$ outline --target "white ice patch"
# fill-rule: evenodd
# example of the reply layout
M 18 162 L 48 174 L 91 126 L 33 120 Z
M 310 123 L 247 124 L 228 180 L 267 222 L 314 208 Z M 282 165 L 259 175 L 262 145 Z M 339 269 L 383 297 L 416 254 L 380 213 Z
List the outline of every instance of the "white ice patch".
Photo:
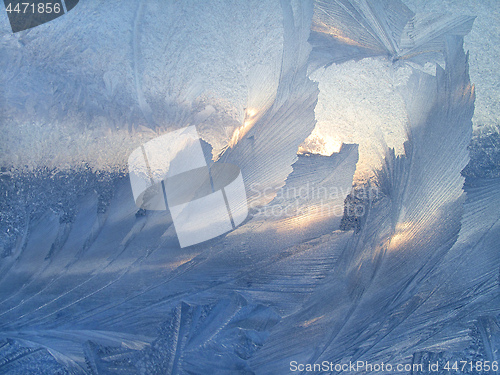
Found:
M 351 61 L 338 65 L 333 65 L 325 69 L 319 69 L 311 75 L 311 79 L 318 82 L 320 91 L 315 112 L 317 123 L 316 127 L 311 137 L 315 138 L 319 134 L 330 143 L 354 143 L 359 144 L 359 161 L 357 166 L 356 177 L 364 177 L 380 165 L 385 146 L 393 147 L 399 155 L 403 152 L 403 142 L 407 140 L 406 129 L 406 112 L 403 100 L 398 92 L 398 87 L 405 85 L 411 73 L 411 69 L 407 67 L 394 68 L 390 62 L 381 59 L 368 58 L 357 62 Z

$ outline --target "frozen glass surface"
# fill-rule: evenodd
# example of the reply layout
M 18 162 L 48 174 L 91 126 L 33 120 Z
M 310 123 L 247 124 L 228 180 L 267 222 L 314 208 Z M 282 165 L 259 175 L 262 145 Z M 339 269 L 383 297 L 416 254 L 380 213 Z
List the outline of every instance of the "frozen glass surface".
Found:
M 196 1 L 64 0 L 68 13 L 14 34 L 8 16 L 25 17 L 0 6 L 0 366 L 0 374 L 228 374 L 347 373 L 344 364 L 356 363 L 356 373 L 497 373 L 500 359 L 500 303 L 499 296 L 500 242 L 499 29 L 500 3 L 495 0 L 394 0 L 254 1 L 238 2 Z

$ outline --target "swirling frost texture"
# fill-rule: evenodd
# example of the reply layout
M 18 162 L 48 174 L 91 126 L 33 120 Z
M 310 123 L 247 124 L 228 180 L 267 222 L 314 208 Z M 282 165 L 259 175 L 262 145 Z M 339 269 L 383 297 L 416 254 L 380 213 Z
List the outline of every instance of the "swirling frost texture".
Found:
M 128 156 L 134 148 L 162 132 L 195 124 L 203 138 L 212 144 L 217 153 L 228 145 L 233 133 L 243 122 L 247 107 L 259 112 L 269 108 L 275 97 L 279 80 L 283 50 L 283 22 L 279 2 L 246 2 L 237 7 L 229 7 L 220 1 L 195 3 L 154 1 L 112 0 L 104 3 L 92 0 L 83 2 L 66 15 L 39 27 L 15 34 L 11 33 L 5 11 L 0 14 L 0 79 L 2 91 L 1 99 L 2 165 L 35 167 L 52 166 L 71 168 L 86 163 L 97 169 L 115 170 L 124 167 Z
M 500 79 L 498 73 L 500 66 L 500 31 L 497 26 L 500 15 L 500 9 L 496 0 L 446 0 L 437 2 L 421 0 L 411 0 L 411 6 L 414 11 L 424 13 L 434 12 L 439 13 L 466 14 L 477 16 L 471 31 L 464 39 L 464 48 L 470 52 L 470 69 L 471 81 L 475 83 L 477 99 L 473 119 L 474 128 L 499 126 L 500 110 Z
M 0 346 L 0 371 L 15 373 L 37 368 L 38 372 L 108 373 L 213 372 L 276 374 L 288 371 L 290 359 L 309 363 L 322 360 L 421 361 L 445 354 L 450 357 L 469 347 L 477 358 L 498 359 L 498 293 L 499 181 L 478 176 L 467 179 L 464 193 L 461 172 L 468 160 L 467 145 L 471 135 L 474 92 L 469 80 L 467 58 L 456 30 L 450 34 L 442 29 L 438 38 L 446 59 L 445 69 L 437 67 L 435 77 L 417 69 L 402 90 L 407 116 L 408 141 L 401 156 L 389 148 L 376 175 L 381 197 L 366 203 L 367 215 L 357 232 L 335 230 L 334 221 L 319 215 L 316 221 L 304 222 L 298 214 L 283 218 L 256 216 L 228 235 L 185 249 L 179 249 L 169 214 L 136 211 L 128 180 L 118 177 L 106 182 L 113 194 L 97 194 L 91 190 L 64 196 L 73 201 L 73 210 L 47 210 L 27 222 L 13 251 L 1 259 Z M 237 145 L 220 156 L 241 165 L 248 182 L 258 182 L 278 196 L 252 197 L 257 203 L 289 204 L 279 198 L 279 189 L 295 188 L 312 180 L 318 187 L 336 185 L 348 192 L 357 161 L 357 148 L 353 145 L 330 157 L 296 157 L 297 147 L 314 128 L 317 85 L 307 78 L 307 62 L 318 65 L 307 41 L 314 11 L 312 3 L 282 1 L 278 14 L 283 28 L 282 53 L 275 95 Z M 104 88 L 112 97 L 115 87 L 126 87 L 117 103 L 130 104 L 130 123 L 156 121 L 157 109 L 144 84 L 145 75 L 135 75 L 135 68 L 157 63 L 133 58 L 142 37 L 134 32 L 141 16 L 153 26 L 147 10 L 153 3 L 129 4 L 115 20 L 130 32 L 130 48 L 118 50 L 128 54 L 128 86 L 121 86 L 113 73 L 101 70 Z M 371 12 L 364 1 L 337 0 L 330 3 L 357 6 L 371 26 L 386 19 L 383 11 Z M 176 103 L 174 113 L 179 124 L 214 113 L 207 104 L 200 113 Z M 23 49 L 22 43 L 36 42 L 28 32 L 18 40 L 3 38 L 8 51 Z M 385 33 L 377 51 L 387 56 L 395 44 L 390 40 L 392 33 Z M 89 1 L 74 17 L 92 16 L 98 3 Z M 198 86 L 184 83 L 187 92 L 175 98 L 194 98 Z M 6 99 L 26 105 L 22 94 L 6 93 Z M 353 49 L 340 47 L 337 51 L 349 60 Z M 396 10 L 405 9 L 400 2 L 380 1 L 376 4 L 397 4 Z M 68 15 L 53 25 L 54 29 L 71 20 Z M 59 82 L 69 82 L 68 91 L 73 92 L 72 79 L 66 77 Z M 91 101 L 82 107 L 93 116 Z M 93 57 L 99 54 L 90 49 L 83 51 Z M 111 111 L 102 117 L 122 116 Z M 37 114 L 43 109 L 28 104 Z M 97 21 L 87 32 L 100 28 Z M 82 86 L 91 91 L 100 86 Z M 463 333 L 473 325 L 470 336 Z M 92 98 L 82 91 L 82 98 Z

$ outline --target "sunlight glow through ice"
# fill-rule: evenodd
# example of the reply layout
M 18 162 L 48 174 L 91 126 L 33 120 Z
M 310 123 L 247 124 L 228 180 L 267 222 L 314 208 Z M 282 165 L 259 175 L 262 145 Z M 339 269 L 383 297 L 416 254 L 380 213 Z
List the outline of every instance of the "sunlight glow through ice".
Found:
M 403 101 L 398 92 L 398 87 L 405 84 L 411 73 L 411 69 L 407 67 L 397 67 L 381 59 L 367 59 L 357 62 L 351 61 L 338 65 L 333 65 L 325 69 L 319 69 L 311 75 L 311 79 L 318 81 L 320 91 L 315 112 L 317 123 L 314 133 L 322 134 L 326 139 L 334 139 L 338 142 L 359 144 L 359 159 L 355 178 L 364 179 L 370 176 L 372 170 L 380 165 L 384 142 L 389 147 L 395 148 L 397 154 L 401 154 L 403 150 L 403 144 L 407 139 L 406 130 L 406 112 Z

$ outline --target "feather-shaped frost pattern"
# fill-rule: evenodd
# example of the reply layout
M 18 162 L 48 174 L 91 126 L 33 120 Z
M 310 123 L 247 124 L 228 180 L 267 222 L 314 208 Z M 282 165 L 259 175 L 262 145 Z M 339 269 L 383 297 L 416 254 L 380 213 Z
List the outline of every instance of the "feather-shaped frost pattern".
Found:
M 468 77 L 468 62 L 463 50 L 461 37 L 451 36 L 447 39 L 446 70 L 439 69 L 435 77 L 416 70 L 403 94 L 407 102 L 409 140 L 405 146 L 406 155 L 396 157 L 390 149 L 385 158 L 385 165 L 378 175 L 378 184 L 384 196 L 371 205 L 361 232 L 353 236 L 339 256 L 333 272 L 324 278 L 307 303 L 308 308 L 287 317 L 271 336 L 267 344 L 255 360 L 257 366 L 262 366 L 264 373 L 272 373 L 293 359 L 301 363 L 320 363 L 324 360 L 336 363 L 341 361 L 398 362 L 408 361 L 419 346 L 427 341 L 426 320 L 419 321 L 418 327 L 405 324 L 418 310 L 432 292 L 424 293 L 425 280 L 435 285 L 430 275 L 443 260 L 457 240 L 461 225 L 464 198 L 462 170 L 468 162 L 467 146 L 471 136 L 474 93 Z M 288 350 L 279 350 L 279 342 L 289 342 Z M 300 327 L 301 334 L 290 334 L 292 327 Z M 338 235 L 332 234 L 331 243 L 338 241 Z M 412 331 L 411 335 L 403 334 L 403 328 Z M 270 360 L 275 365 L 263 365 Z M 328 332 L 321 332 L 325 327 L 329 327 Z
M 398 0 L 355 0 L 254 2 L 238 8 L 215 1 L 185 5 L 181 2 L 121 2 L 115 18 L 108 16 L 117 2 L 102 3 L 90 0 L 72 11 L 75 24 L 94 16 L 96 21 L 68 31 L 68 17 L 13 38 L 4 35 L 0 47 L 10 59 L 0 60 L 6 85 L 0 85 L 0 108 L 8 121 L 31 120 L 18 128 L 43 141 L 34 143 L 36 153 L 19 154 L 20 145 L 7 144 L 6 161 L 19 164 L 27 160 L 48 164 L 17 175 L 2 167 L 0 178 L 0 211 L 2 222 L 0 265 L 0 373 L 81 374 L 285 374 L 291 362 L 309 363 L 358 361 L 414 364 L 454 357 L 499 360 L 498 298 L 500 182 L 494 178 L 461 175 L 467 163 L 475 96 L 468 72 L 468 56 L 461 45 L 474 20 L 471 16 L 419 15 Z M 248 219 L 232 232 L 181 250 L 170 213 L 136 210 L 128 176 L 115 171 L 128 151 L 167 130 L 194 124 L 216 160 L 236 164 L 242 171 L 250 207 Z M 343 144 L 340 152 L 327 156 L 296 152 L 314 128 L 319 88 L 307 75 L 319 67 L 377 56 L 401 63 L 443 63 L 432 76 L 416 68 L 401 92 L 407 115 L 407 138 L 403 156 L 388 148 L 373 181 L 352 187 L 358 159 L 358 145 Z M 55 138 L 72 126 L 73 120 L 91 133 L 67 131 L 75 149 L 91 146 L 101 163 L 63 173 L 47 163 L 48 133 Z M 80 152 L 56 155 L 73 169 Z M 93 43 L 101 31 L 110 36 L 102 44 Z M 97 169 L 112 161 L 114 173 Z M 349 211 L 351 203 L 363 211 L 358 216 Z M 470 357 L 456 357 L 469 348 L 475 352 Z M 51 40 L 68 47 L 61 51 Z M 9 142 L 18 135 L 9 132 Z
M 292 170 L 291 166 L 297 158 L 296 154 L 299 146 L 312 131 L 315 125 L 314 110 L 318 93 L 317 85 L 307 77 L 307 61 L 310 50 L 310 46 L 307 41 L 309 36 L 312 7 L 312 1 L 296 2 L 297 9 L 293 9 L 291 2 L 282 1 L 284 34 L 283 53 L 279 84 L 274 102 L 249 129 L 242 129 L 244 135 L 233 148 L 228 149 L 221 159 L 240 166 L 247 190 L 247 194 L 250 206 L 265 205 L 273 199 L 273 194 L 263 194 L 264 190 L 276 192 L 282 187 L 287 176 Z
M 469 16 L 459 16 L 427 14 L 415 14 L 400 1 L 386 0 L 369 1 L 365 0 L 334 0 L 315 2 L 314 13 L 311 29 L 310 43 L 314 46 L 310 57 L 313 62 L 312 68 L 333 64 L 338 64 L 353 59 L 357 60 L 368 57 L 379 56 L 386 56 L 394 60 L 406 60 L 423 65 L 428 62 L 442 62 L 442 54 L 445 49 L 445 41 L 446 35 L 452 35 L 463 36 L 470 32 L 475 17 Z
M 159 336 L 146 351 L 145 359 L 138 363 L 138 370 L 155 373 L 160 372 L 171 374 L 204 374 L 211 369 L 216 369 L 219 374 L 253 374 L 247 362 L 261 347 L 269 334 L 269 330 L 279 322 L 279 316 L 269 308 L 261 305 L 250 305 L 240 296 L 234 295 L 231 299 L 221 300 L 214 304 L 199 306 L 182 303 L 174 309 L 171 317 L 162 325 Z

